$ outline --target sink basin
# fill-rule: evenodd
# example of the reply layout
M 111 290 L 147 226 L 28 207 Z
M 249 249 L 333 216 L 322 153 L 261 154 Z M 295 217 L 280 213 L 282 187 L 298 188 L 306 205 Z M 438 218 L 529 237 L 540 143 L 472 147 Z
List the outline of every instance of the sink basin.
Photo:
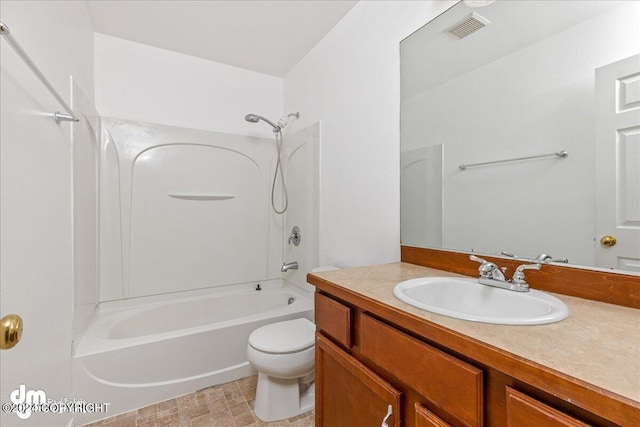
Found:
M 535 290 L 527 292 L 517 292 L 479 284 L 477 279 L 469 278 L 443 277 L 428 277 L 403 281 L 394 287 L 394 295 L 401 300 L 416 307 L 435 313 L 456 318 L 478 322 L 511 325 L 534 325 L 551 323 L 561 321 L 569 316 L 569 309 L 561 300 L 543 292 Z

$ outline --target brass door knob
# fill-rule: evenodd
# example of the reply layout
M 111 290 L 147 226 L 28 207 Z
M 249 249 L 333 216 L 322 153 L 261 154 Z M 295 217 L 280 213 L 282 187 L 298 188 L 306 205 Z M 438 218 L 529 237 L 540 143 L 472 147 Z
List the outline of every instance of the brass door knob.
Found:
M 617 242 L 616 238 L 614 236 L 608 235 L 604 235 L 600 240 L 601 245 L 608 247 L 610 247 L 614 246 Z
M 0 349 L 3 350 L 12 348 L 20 341 L 23 330 L 23 320 L 16 314 L 9 314 L 0 319 Z

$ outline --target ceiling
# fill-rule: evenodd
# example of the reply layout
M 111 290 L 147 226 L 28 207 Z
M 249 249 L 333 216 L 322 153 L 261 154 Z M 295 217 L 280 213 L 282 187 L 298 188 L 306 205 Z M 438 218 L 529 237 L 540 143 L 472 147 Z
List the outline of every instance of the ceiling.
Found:
M 406 100 L 431 88 L 523 48 L 538 42 L 570 27 L 624 4 L 616 1 L 575 0 L 567 1 L 547 0 L 549 1 L 497 1 L 485 7 L 479 8 L 470 8 L 464 3 L 458 3 L 401 42 L 401 99 Z M 468 16 L 473 11 L 492 22 L 487 26 L 460 41 L 444 33 L 446 29 Z
M 333 27 L 355 4 L 358 0 L 203 0 L 199 1 L 119 0 L 87 0 L 86 4 L 96 32 L 259 72 L 282 77 L 292 69 Z

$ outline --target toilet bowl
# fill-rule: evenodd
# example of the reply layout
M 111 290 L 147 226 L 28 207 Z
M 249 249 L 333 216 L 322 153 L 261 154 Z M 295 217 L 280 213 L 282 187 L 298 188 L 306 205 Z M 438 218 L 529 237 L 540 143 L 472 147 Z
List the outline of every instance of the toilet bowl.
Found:
M 254 409 L 255 414 L 263 421 L 269 422 L 293 417 L 313 409 L 314 403 L 314 389 L 313 385 L 315 325 L 306 318 L 300 318 L 262 326 L 251 333 L 247 349 L 247 356 L 250 363 L 258 372 L 258 379 Z

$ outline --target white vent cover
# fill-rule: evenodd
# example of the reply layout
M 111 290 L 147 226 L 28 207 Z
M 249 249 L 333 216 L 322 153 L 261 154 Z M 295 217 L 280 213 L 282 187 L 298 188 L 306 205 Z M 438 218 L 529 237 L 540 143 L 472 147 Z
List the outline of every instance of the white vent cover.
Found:
M 453 37 L 457 39 L 461 39 L 483 28 L 491 23 L 488 19 L 485 18 L 474 12 L 468 16 L 468 17 L 457 23 L 448 28 L 445 32 Z

